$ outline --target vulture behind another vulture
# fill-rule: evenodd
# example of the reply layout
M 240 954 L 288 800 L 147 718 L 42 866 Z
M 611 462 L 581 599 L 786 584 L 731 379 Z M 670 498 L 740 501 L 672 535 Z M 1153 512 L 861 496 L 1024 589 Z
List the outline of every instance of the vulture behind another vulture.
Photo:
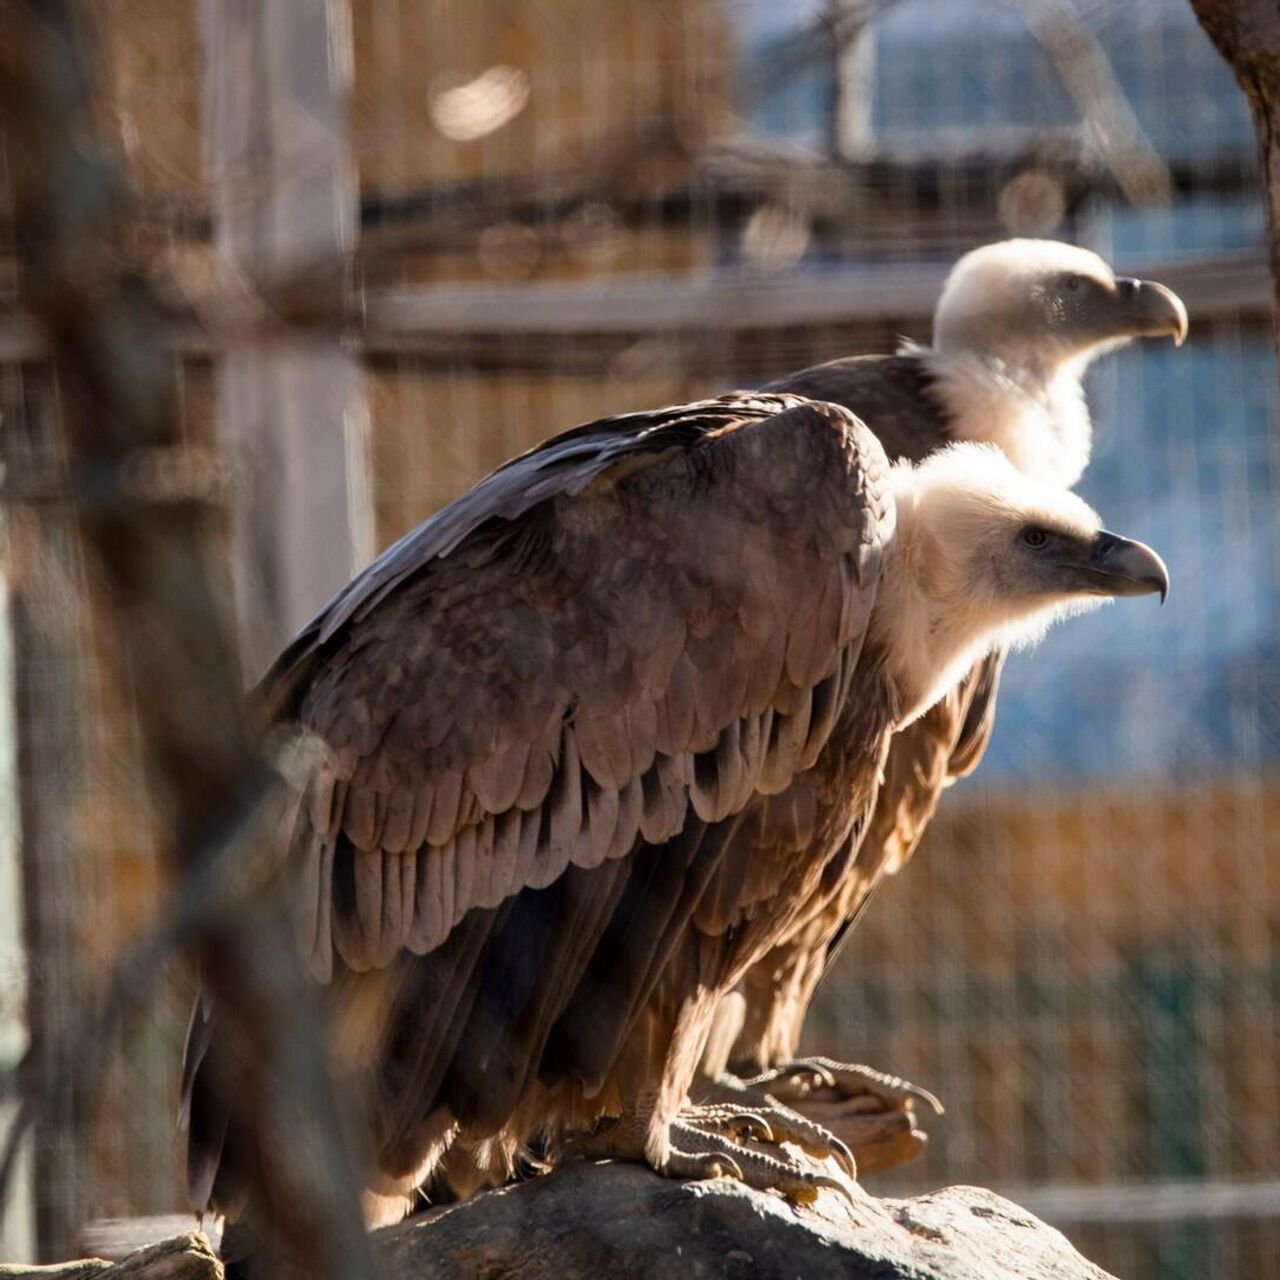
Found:
M 282 654 L 256 695 L 270 717 L 314 735 L 323 753 L 300 800 L 290 847 L 301 948 L 332 1000 L 335 1066 L 368 1136 L 370 1221 L 401 1217 L 421 1184 L 451 1161 L 502 1180 L 528 1140 L 580 1134 L 583 1149 L 639 1158 L 671 1176 L 736 1175 L 801 1196 L 829 1181 L 777 1146 L 741 1137 L 741 1116 L 686 1100 L 718 1001 L 805 911 L 846 856 L 870 808 L 891 731 L 923 711 L 992 644 L 1039 632 L 1059 614 L 1103 597 L 1165 591 L 1165 568 L 1151 550 L 1105 533 L 1083 501 L 1020 476 L 996 450 L 968 445 L 892 470 L 874 436 L 844 409 L 788 396 L 738 396 L 603 421 L 566 433 L 507 465 L 388 550 L 325 608 Z M 258 1137 L 236 1122 L 234 1064 L 219 1048 L 216 1006 L 197 1000 L 187 1044 L 183 1092 L 192 1201 L 234 1216 L 243 1207 Z M 828 1134 L 773 1130 L 830 1151 Z
M 891 460 L 918 462 L 951 443 L 963 440 L 995 444 L 1024 474 L 1069 489 L 1089 462 L 1092 432 L 1081 379 L 1091 360 L 1133 338 L 1171 337 L 1180 345 L 1187 333 L 1187 313 L 1180 299 L 1160 283 L 1116 276 L 1105 261 L 1092 252 L 1062 242 L 1017 239 L 984 246 L 960 258 L 950 274 L 936 307 L 932 348 L 908 344 L 899 355 L 842 358 L 786 376 L 765 389 L 839 404 L 855 413 L 877 436 Z M 895 737 L 886 762 L 885 779 L 855 862 L 828 901 L 754 968 L 720 1010 L 703 1070 L 714 1080 L 728 1067 L 744 1077 L 770 1072 L 757 1082 L 795 1101 L 809 1089 L 806 1072 L 784 1079 L 804 1063 L 794 1063 L 805 1014 L 836 949 L 882 879 L 900 869 L 916 847 L 945 787 L 973 770 L 981 760 L 993 722 L 1003 651 L 997 647 L 922 717 Z M 821 1061 L 814 1076 L 835 1076 L 841 1091 L 901 1094 L 904 1084 L 865 1068 Z

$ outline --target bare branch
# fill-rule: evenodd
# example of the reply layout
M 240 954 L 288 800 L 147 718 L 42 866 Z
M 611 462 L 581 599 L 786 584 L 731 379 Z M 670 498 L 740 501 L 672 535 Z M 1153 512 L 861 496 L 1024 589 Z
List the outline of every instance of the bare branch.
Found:
M 74 0 L 17 0 L 6 7 L 0 100 L 14 176 L 23 304 L 44 331 L 60 394 L 62 442 L 73 475 L 90 476 L 98 500 L 73 507 L 88 574 L 108 604 L 96 613 L 106 671 L 132 699 L 160 825 L 160 848 L 187 889 L 158 934 L 135 951 L 80 1035 L 101 1035 L 136 991 L 146 987 L 166 949 L 181 939 L 198 954 L 235 1054 L 237 1098 L 256 1127 L 289 1135 L 260 1160 L 254 1190 L 266 1262 L 274 1274 L 357 1277 L 373 1275 L 313 1005 L 293 952 L 278 895 L 270 890 L 275 828 L 268 821 L 276 781 L 242 713 L 235 647 L 207 571 L 210 505 L 201 495 L 156 502 L 131 501 L 128 478 L 139 457 L 166 458 L 181 442 L 173 366 L 165 338 L 166 314 L 144 282 L 120 272 L 115 247 L 128 229 L 128 212 L 114 174 L 85 135 L 89 93 L 83 37 Z M 34 1045 L 28 1081 L 79 1085 L 93 1052 L 78 1054 L 75 1034 L 64 1043 Z M 234 910 L 225 909 L 223 852 L 237 849 L 261 888 Z

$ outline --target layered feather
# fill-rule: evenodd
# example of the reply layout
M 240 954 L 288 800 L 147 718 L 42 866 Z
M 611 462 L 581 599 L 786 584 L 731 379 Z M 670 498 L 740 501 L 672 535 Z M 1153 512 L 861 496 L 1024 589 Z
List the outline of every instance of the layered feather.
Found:
M 291 846 L 301 943 L 316 977 L 333 985 L 337 1007 L 377 990 L 381 1029 L 362 1050 L 375 1148 L 383 1174 L 400 1176 L 441 1143 L 443 1113 L 475 1132 L 496 1132 L 534 1088 L 571 1080 L 591 1097 L 627 1051 L 629 1035 L 688 935 L 695 911 L 718 949 L 711 973 L 735 972 L 768 942 L 768 897 L 815 886 L 820 872 L 795 855 L 831 845 L 818 800 L 770 799 L 813 764 L 834 731 L 859 660 L 893 516 L 884 451 L 849 413 L 783 396 L 734 397 L 596 424 L 565 435 L 507 466 L 379 558 L 287 650 L 256 694 L 262 715 L 298 725 L 326 747 L 307 784 Z M 774 855 L 757 859 L 729 834 L 746 821 L 758 837 L 783 838 Z M 883 736 L 887 715 L 877 706 L 869 738 Z M 210 1152 L 194 1153 L 206 1189 Z M 865 767 L 868 796 L 879 763 Z

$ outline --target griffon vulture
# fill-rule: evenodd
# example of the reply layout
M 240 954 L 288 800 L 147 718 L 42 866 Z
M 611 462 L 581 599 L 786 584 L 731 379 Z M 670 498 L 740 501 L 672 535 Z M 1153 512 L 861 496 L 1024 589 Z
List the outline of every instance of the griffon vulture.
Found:
M 581 1134 L 581 1149 L 641 1159 L 673 1177 L 728 1173 L 801 1195 L 826 1182 L 725 1108 L 687 1103 L 716 1003 L 807 909 L 868 815 L 891 732 L 923 711 L 991 645 L 1040 631 L 1057 615 L 1103 597 L 1165 591 L 1166 569 L 1151 549 L 1109 534 L 1080 499 L 1024 478 L 995 450 L 969 444 L 892 470 L 878 441 L 848 410 L 792 396 L 737 396 L 602 421 L 566 433 L 500 469 L 383 554 L 306 627 L 270 670 L 257 696 L 275 720 L 313 734 L 323 750 L 300 801 L 291 845 L 302 950 L 334 1002 L 336 1056 L 370 1135 L 369 1219 L 399 1217 L 454 1150 L 493 1179 L 505 1179 L 525 1142 Z M 196 1001 L 183 1072 L 190 1194 L 199 1209 L 237 1210 L 256 1136 L 239 1128 L 218 1053 L 217 1010 Z M 840 1147 L 782 1123 L 771 1134 Z
M 932 347 L 909 344 L 898 355 L 841 358 L 779 379 L 765 389 L 839 404 L 855 413 L 877 436 L 891 459 L 918 462 L 956 440 L 996 444 L 1025 475 L 1062 488 L 1074 486 L 1090 459 L 1092 431 L 1081 379 L 1091 360 L 1133 338 L 1170 336 L 1179 346 L 1187 333 L 1187 313 L 1180 299 L 1160 283 L 1117 276 L 1097 254 L 1062 242 L 1015 239 L 978 248 L 956 262 L 935 309 Z M 782 1093 L 779 1069 L 804 1069 L 794 1061 L 808 1004 L 835 948 L 882 878 L 898 870 L 913 852 L 946 786 L 977 767 L 992 727 L 1003 650 L 997 647 L 939 702 L 894 739 L 873 816 L 856 857 L 828 901 L 749 973 L 719 1014 L 703 1071 L 714 1079 L 727 1067 L 756 1080 Z M 834 1077 L 843 1090 L 932 1096 L 869 1068 L 815 1061 L 815 1077 Z

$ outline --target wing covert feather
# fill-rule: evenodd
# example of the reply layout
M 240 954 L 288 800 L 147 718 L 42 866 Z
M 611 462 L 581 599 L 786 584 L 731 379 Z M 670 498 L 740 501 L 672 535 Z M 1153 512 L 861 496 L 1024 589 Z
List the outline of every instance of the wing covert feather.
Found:
M 328 940 L 351 970 L 385 965 L 402 944 L 419 954 L 437 947 L 468 911 L 555 881 L 572 864 L 586 869 L 628 854 L 638 838 L 661 844 L 683 828 L 689 803 L 709 823 L 742 809 L 756 790 L 777 791 L 815 758 L 831 729 L 837 700 L 863 641 L 892 514 L 884 452 L 848 412 L 783 396 L 737 397 L 582 428 L 506 467 L 374 563 L 286 652 L 263 694 L 328 746 L 303 816 L 311 832 L 294 849 L 315 861 L 339 834 L 354 848 L 353 892 L 328 903 L 318 869 L 308 871 L 313 968 L 326 973 Z
M 840 405 L 869 424 L 891 460 L 921 461 L 931 453 L 951 442 L 947 415 L 936 395 L 927 367 L 917 354 L 873 355 L 840 358 L 789 374 L 767 385 L 765 391 L 795 394 Z

